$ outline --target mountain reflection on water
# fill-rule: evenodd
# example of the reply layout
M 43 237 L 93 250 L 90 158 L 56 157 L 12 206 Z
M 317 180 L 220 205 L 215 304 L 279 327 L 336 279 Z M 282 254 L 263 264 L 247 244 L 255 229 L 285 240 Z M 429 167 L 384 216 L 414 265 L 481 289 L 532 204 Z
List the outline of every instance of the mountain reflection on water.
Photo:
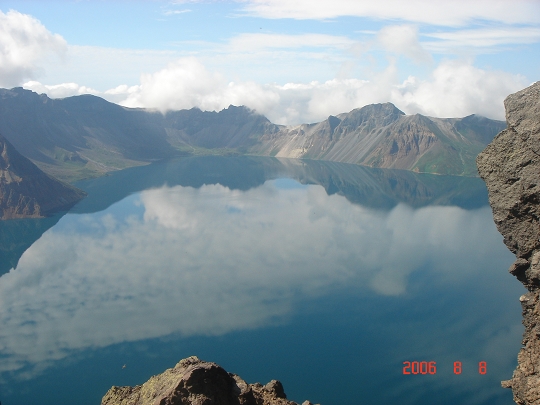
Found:
M 374 170 L 349 165 L 275 159 L 209 157 L 182 159 L 119 172 L 112 176 L 79 183 L 90 196 L 39 238 L 21 257 L 16 268 L 0 277 L 0 398 L 6 404 L 61 404 L 56 391 L 32 396 L 31 387 L 23 402 L 17 402 L 16 390 L 54 379 L 54 370 L 66 368 L 91 351 L 99 358 L 99 350 L 129 352 L 129 345 L 147 341 L 144 358 L 156 357 L 162 345 L 177 347 L 177 356 L 197 355 L 218 363 L 220 358 L 206 358 L 200 353 L 187 352 L 191 338 L 222 347 L 224 366 L 251 382 L 266 373 L 265 361 L 237 354 L 265 344 L 270 357 L 281 356 L 287 365 L 283 350 L 292 358 L 299 338 L 315 358 L 300 357 L 294 373 L 282 365 L 269 378 L 281 378 L 290 397 L 299 402 L 306 398 L 325 404 L 360 404 L 357 391 L 362 391 L 368 403 L 431 403 L 434 394 L 453 404 L 502 404 L 510 398 L 500 389 L 499 380 L 511 376 L 521 332 L 518 299 L 521 290 L 505 272 L 512 259 L 496 230 L 480 179 L 422 176 L 407 172 Z M 402 379 L 402 361 L 437 360 L 441 365 L 438 375 Z M 448 371 L 456 359 L 472 369 L 477 361 L 489 361 L 490 375 L 465 374 L 460 382 Z M 70 403 L 97 403 L 109 386 L 123 383 L 117 380 L 103 380 L 82 392 L 88 393 Z M 142 359 L 140 370 L 124 384 L 139 384 L 162 369 L 147 370 Z M 321 379 L 336 373 L 345 387 L 334 381 L 321 392 Z M 170 352 L 162 356 L 170 367 L 180 359 Z M 327 357 L 347 341 L 349 350 L 337 356 Z M 315 331 L 306 338 L 298 328 Z M 244 339 L 260 332 L 259 341 Z

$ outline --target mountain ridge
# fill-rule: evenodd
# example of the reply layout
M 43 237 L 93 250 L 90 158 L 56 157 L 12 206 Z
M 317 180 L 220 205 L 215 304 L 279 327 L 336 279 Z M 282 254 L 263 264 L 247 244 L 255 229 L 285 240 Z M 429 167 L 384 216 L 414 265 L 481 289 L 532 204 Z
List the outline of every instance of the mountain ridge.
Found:
M 476 175 L 475 157 L 496 134 L 506 127 L 504 123 L 473 115 L 462 118 L 440 118 L 428 117 L 420 114 L 406 115 L 390 103 L 369 105 L 335 117 L 331 116 L 325 121 L 316 124 L 287 127 L 270 136 L 263 136 L 262 145 L 256 152 L 278 157 L 311 158 L 364 165 L 372 167 L 403 169 L 437 174 Z M 334 120 L 333 129 L 328 120 L 336 118 L 339 123 Z M 439 162 L 442 155 L 444 163 Z
M 406 115 L 391 103 L 372 104 L 330 117 L 320 122 L 288 126 L 274 124 L 264 116 L 244 106 L 231 106 L 218 112 L 204 111 L 197 108 L 162 113 L 152 110 L 126 108 L 92 95 L 75 96 L 62 99 L 54 99 L 20 88 L 0 89 L 0 130 L 16 149 L 50 175 L 69 181 L 102 175 L 108 172 L 180 155 L 217 154 L 244 154 L 325 160 L 384 168 L 395 168 L 427 173 L 477 176 L 474 158 L 498 132 L 507 125 L 503 122 L 473 115 L 462 118 L 434 118 L 421 115 Z

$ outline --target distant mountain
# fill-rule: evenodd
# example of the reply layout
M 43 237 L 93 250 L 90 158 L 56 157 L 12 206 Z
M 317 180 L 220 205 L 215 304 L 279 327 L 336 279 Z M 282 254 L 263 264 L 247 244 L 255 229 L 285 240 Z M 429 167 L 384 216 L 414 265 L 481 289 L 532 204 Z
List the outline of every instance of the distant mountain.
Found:
M 278 157 L 309 158 L 359 164 L 374 167 L 404 169 L 419 172 L 473 176 L 477 176 L 475 158 L 495 136 L 499 132 L 506 127 L 505 123 L 474 115 L 463 118 L 445 119 L 427 117 L 419 114 L 407 116 L 390 103 L 366 106 L 338 116 L 331 116 L 323 122 L 284 128 L 273 134 L 265 134 L 253 151 Z
M 36 217 L 42 217 L 48 214 L 66 209 L 84 197 L 85 193 L 67 184 L 62 183 L 43 172 L 28 159 L 22 156 L 5 138 L 0 135 L 0 219 L 6 219 Z
M 432 118 L 419 115 L 407 116 L 390 103 L 371 105 L 329 118 L 323 122 L 296 126 L 275 125 L 265 117 L 245 107 L 230 107 L 219 112 L 204 112 L 196 108 L 169 112 L 165 114 L 150 110 L 125 108 L 91 95 L 54 99 L 20 88 L 0 89 L 0 132 L 23 154 L 49 174 L 67 181 L 100 175 L 104 173 L 176 155 L 223 154 L 248 154 L 317 159 L 359 164 L 382 168 L 396 168 L 431 173 L 477 176 L 474 158 L 507 124 L 474 115 L 468 117 L 450 119 Z

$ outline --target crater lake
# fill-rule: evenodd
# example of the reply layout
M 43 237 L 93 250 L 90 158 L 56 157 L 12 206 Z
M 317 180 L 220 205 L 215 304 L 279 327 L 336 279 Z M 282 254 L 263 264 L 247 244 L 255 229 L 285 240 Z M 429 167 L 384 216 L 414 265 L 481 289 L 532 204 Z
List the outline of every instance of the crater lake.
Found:
M 324 405 L 460 405 L 511 405 L 513 393 L 500 387 L 500 381 L 512 377 L 523 331 L 519 298 L 526 290 L 506 271 L 514 259 L 494 226 L 484 183 L 478 178 L 426 175 L 397 170 L 384 170 L 330 162 L 273 158 L 208 156 L 179 158 L 116 172 L 108 176 L 76 183 L 89 195 L 69 212 L 44 219 L 0 221 L 0 400 L 3 405 L 98 405 L 110 386 L 139 385 L 190 355 L 214 362 L 251 383 L 281 380 L 288 398 L 301 404 L 305 399 Z

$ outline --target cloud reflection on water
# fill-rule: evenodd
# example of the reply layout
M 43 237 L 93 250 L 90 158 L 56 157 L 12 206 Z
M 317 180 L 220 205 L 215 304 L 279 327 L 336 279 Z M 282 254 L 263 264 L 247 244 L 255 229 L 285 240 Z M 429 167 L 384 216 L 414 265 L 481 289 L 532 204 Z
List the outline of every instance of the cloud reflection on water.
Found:
M 246 191 L 234 190 L 218 185 L 205 185 L 199 188 L 176 186 L 148 190 L 141 193 L 138 202 L 144 210 L 143 216 L 135 214 L 119 219 L 109 212 L 93 215 L 68 215 L 61 220 L 62 227 L 47 232 L 21 258 L 18 268 L 0 278 L 0 372 L 19 369 L 26 365 L 43 364 L 62 358 L 77 350 L 170 335 L 216 335 L 283 322 L 294 312 L 295 302 L 331 293 L 343 287 L 357 286 L 360 295 L 369 291 L 390 296 L 407 294 L 408 277 L 416 270 L 429 265 L 440 285 L 459 282 L 487 268 L 496 267 L 510 255 L 501 248 L 501 238 L 495 229 L 489 207 L 471 211 L 453 207 L 432 206 L 414 210 L 401 204 L 388 212 L 376 211 L 352 204 L 340 195 L 328 195 L 321 186 L 311 185 L 280 189 L 278 181 L 267 181 L 264 185 Z M 119 203 L 133 205 L 132 198 Z

